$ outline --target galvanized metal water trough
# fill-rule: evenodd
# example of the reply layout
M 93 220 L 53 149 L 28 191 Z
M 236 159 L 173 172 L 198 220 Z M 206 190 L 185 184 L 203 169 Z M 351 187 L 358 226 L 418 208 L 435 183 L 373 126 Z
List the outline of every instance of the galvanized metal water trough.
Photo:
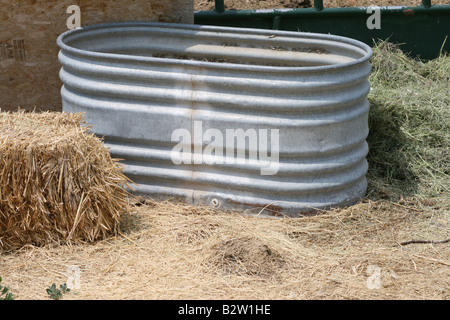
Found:
M 87 121 L 97 135 L 103 136 L 112 156 L 124 159 L 126 174 L 136 183 L 135 192 L 159 198 L 174 198 L 196 204 L 206 204 L 226 209 L 246 209 L 247 213 L 297 216 L 312 210 L 353 204 L 365 194 L 367 165 L 368 101 L 371 48 L 352 39 L 323 34 L 159 23 L 116 23 L 85 27 L 64 33 L 59 38 L 61 70 L 60 76 L 64 84 L 61 91 L 64 112 L 85 112 Z

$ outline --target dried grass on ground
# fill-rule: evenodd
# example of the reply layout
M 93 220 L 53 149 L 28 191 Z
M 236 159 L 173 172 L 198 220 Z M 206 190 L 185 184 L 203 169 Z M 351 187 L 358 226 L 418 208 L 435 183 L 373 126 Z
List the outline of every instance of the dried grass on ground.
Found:
M 448 204 L 437 202 L 428 205 L 411 199 L 409 203 L 394 205 L 386 201 L 366 201 L 350 208 L 333 211 L 321 215 L 299 219 L 275 219 L 244 216 L 173 203 L 148 201 L 136 209 L 122 229 L 121 236 L 90 245 L 37 248 L 28 246 L 18 252 L 1 256 L 0 273 L 19 299 L 47 299 L 45 289 L 52 283 L 64 283 L 73 274 L 74 266 L 80 270 L 80 289 L 74 289 L 63 299 L 450 299 L 450 246 L 446 244 L 439 245 L 423 244 L 399 246 L 399 242 L 413 238 L 436 238 L 448 237 L 450 224 Z
M 411 239 L 441 240 L 450 238 L 449 156 L 448 113 L 449 57 L 445 56 L 427 63 L 411 60 L 391 45 L 383 42 L 374 49 L 372 81 L 370 123 L 369 188 L 367 198 L 353 206 L 298 219 L 253 217 L 183 204 L 142 199 L 134 204 L 132 214 L 124 216 L 120 231 L 116 236 L 93 244 L 37 247 L 27 246 L 17 251 L 0 254 L 0 275 L 18 299 L 48 299 L 45 289 L 53 283 L 61 284 L 72 279 L 75 269 L 80 271 L 80 287 L 65 295 L 63 299 L 443 299 L 450 300 L 450 243 L 400 244 Z

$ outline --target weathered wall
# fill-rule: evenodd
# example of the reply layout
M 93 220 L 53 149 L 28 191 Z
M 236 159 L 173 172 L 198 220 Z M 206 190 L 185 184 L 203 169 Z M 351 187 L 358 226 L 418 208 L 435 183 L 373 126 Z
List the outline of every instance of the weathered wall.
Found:
M 69 0 L 0 0 L 0 107 L 3 111 L 8 110 L 26 109 L 47 110 L 61 110 L 61 98 L 59 92 L 62 84 L 58 74 L 61 67 L 57 59 L 59 49 L 56 43 L 57 37 L 63 32 L 68 30 L 67 21 L 71 14 L 67 12 L 67 8 L 72 5 L 78 5 L 81 10 L 81 26 L 106 22 L 129 21 L 158 21 L 184 23 L 193 23 L 193 0 L 109 0 L 105 1 Z

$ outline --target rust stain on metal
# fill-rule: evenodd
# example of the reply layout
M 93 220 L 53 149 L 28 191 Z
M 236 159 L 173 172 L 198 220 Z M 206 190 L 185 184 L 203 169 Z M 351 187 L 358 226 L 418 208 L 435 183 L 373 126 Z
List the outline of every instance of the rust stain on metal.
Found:
M 407 9 L 403 11 L 403 15 L 406 16 L 413 16 L 415 15 L 415 11 L 411 8 L 409 9 Z

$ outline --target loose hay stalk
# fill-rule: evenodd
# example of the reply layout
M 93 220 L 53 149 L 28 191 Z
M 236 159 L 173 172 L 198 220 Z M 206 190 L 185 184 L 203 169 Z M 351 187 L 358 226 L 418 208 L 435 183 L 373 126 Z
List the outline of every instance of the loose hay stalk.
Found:
M 122 165 L 116 160 L 112 159 L 100 139 L 89 132 L 82 114 L 54 113 L 7 113 L 1 112 L 0 120 L 0 248 L 9 249 L 29 244 L 41 245 L 53 242 L 64 242 L 95 241 L 117 231 L 121 215 L 128 210 L 126 187 L 130 187 L 130 180 L 122 174 Z

